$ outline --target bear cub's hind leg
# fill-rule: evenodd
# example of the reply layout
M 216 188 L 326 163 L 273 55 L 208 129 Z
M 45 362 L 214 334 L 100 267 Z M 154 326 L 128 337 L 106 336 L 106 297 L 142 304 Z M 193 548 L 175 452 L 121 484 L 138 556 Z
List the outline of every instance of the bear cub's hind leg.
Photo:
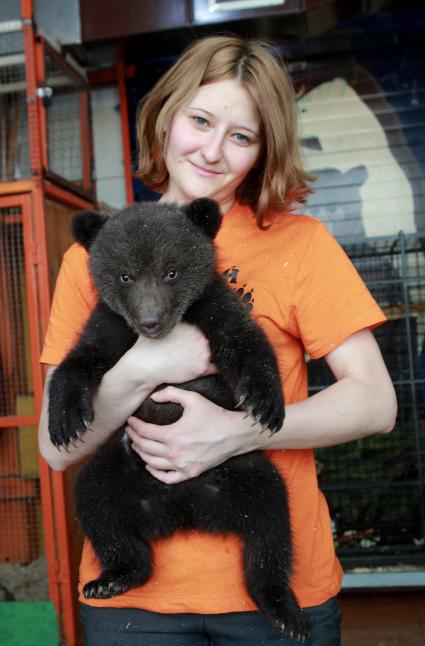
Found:
M 141 540 L 130 546 L 128 542 L 124 545 L 115 545 L 108 548 L 107 553 L 101 553 L 100 549 L 94 545 L 97 554 L 101 562 L 108 564 L 101 574 L 98 578 L 87 583 L 83 589 L 84 598 L 107 599 L 122 594 L 131 588 L 141 585 L 149 579 L 152 569 L 152 559 L 150 549 L 147 543 Z

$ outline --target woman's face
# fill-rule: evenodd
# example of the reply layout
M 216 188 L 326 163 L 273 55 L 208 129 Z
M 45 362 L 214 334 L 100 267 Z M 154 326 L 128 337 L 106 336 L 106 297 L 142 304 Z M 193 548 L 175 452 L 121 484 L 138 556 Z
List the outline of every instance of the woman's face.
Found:
M 210 197 L 220 204 L 223 213 L 233 205 L 235 198 L 235 191 L 258 160 L 261 148 L 260 119 L 257 109 L 247 90 L 235 80 L 222 80 L 201 86 L 183 107 L 175 113 L 167 129 L 164 145 L 164 158 L 169 174 L 169 184 L 161 200 L 185 203 L 201 197 Z

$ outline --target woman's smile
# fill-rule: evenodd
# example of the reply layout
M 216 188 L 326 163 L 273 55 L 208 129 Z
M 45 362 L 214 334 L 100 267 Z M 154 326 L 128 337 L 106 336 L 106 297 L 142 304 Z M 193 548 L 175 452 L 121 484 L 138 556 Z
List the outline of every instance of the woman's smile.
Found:
M 209 177 L 219 175 L 223 173 L 220 171 L 215 170 L 206 168 L 201 166 L 190 160 L 188 160 L 188 161 L 195 170 L 197 172 L 201 175 L 204 176 Z

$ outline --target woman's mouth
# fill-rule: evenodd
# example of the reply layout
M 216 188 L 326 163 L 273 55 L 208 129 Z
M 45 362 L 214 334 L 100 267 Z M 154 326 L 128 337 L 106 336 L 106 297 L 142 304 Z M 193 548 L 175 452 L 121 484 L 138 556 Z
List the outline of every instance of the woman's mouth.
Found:
M 194 163 L 194 162 L 191 161 L 189 162 L 197 173 L 202 176 L 207 177 L 211 177 L 216 176 L 222 174 L 221 172 L 213 170 L 207 169 Z

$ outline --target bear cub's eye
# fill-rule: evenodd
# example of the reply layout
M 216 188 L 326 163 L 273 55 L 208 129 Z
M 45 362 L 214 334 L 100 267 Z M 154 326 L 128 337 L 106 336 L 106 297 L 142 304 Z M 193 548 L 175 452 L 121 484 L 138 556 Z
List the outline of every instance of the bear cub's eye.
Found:
M 167 272 L 166 276 L 166 280 L 169 282 L 175 281 L 178 275 L 178 274 L 177 270 L 173 269 L 171 269 Z
M 126 272 L 122 272 L 120 276 L 120 280 L 122 284 L 128 284 L 131 280 L 130 276 Z

